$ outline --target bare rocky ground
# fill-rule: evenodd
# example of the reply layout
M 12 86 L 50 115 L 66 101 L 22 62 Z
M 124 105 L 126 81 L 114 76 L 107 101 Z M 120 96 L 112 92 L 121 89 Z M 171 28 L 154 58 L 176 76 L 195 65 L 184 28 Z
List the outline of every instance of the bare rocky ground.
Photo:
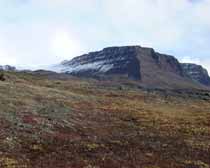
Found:
M 130 82 L 116 82 L 85 79 L 80 79 L 73 77 L 63 78 L 48 78 L 47 75 L 41 75 L 11 72 L 5 74 L 5 81 L 0 81 L 0 168 L 129 168 L 210 168 L 210 93 L 206 91 L 190 90 L 173 90 L 143 89 Z

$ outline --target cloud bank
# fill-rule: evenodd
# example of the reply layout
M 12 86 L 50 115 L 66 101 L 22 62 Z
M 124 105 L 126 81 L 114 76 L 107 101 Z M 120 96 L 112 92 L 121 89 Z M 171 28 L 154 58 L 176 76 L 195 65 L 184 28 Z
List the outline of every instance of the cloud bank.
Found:
M 156 49 L 157 51 L 174 55 L 181 61 L 188 61 L 202 64 L 210 71 L 210 10 L 210 0 L 177 0 L 175 1 L 161 0 L 84 0 L 3 0 L 0 3 L 0 64 L 9 64 L 29 66 L 37 66 L 56 63 L 90 51 L 97 50 L 108 46 L 119 45 L 138 45 L 152 47 Z

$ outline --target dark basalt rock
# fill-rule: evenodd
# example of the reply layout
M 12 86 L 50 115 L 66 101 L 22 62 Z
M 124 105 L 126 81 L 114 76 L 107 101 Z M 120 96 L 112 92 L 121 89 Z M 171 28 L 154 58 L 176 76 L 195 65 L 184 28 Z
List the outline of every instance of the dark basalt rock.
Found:
M 204 85 L 210 86 L 210 76 L 209 78 L 208 71 L 206 69 L 199 65 L 193 64 L 185 63 L 183 64 L 182 65 L 182 66 L 186 74 L 192 79 Z
M 138 46 L 124 46 L 122 47 L 109 47 L 97 52 L 91 52 L 87 54 L 77 57 L 69 61 L 66 61 L 61 64 L 63 67 L 62 71 L 73 75 L 89 77 L 102 76 L 122 76 L 131 79 L 139 80 L 143 85 L 148 87 L 171 88 L 200 88 L 204 85 L 208 85 L 207 73 L 200 73 L 202 81 L 197 77 L 192 78 L 189 74 L 184 65 L 180 63 L 175 57 L 169 55 L 157 53 L 151 48 L 146 48 Z M 199 83 L 195 82 L 196 79 Z M 202 79 L 207 78 L 204 80 Z
M 72 60 L 68 62 L 64 62 L 63 66 L 67 66 L 72 67 L 73 70 L 68 72 L 75 75 L 79 75 L 90 76 L 103 74 L 106 75 L 110 75 L 114 74 L 119 75 L 126 75 L 130 78 L 134 79 L 139 80 L 141 79 L 140 68 L 139 59 L 138 61 L 137 56 L 136 47 L 109 47 L 111 48 L 106 48 L 101 51 L 96 52 L 92 52 L 88 54 L 83 55 L 79 57 L 77 57 Z M 82 68 L 77 68 L 80 67 Z

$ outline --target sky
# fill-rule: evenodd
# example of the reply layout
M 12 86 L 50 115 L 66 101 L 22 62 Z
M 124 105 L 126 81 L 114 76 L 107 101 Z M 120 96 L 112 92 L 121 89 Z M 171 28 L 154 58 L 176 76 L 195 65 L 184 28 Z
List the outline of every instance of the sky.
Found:
M 156 51 L 176 56 L 182 62 L 198 63 L 202 65 L 210 71 L 210 0 L 0 0 L 0 64 L 3 65 L 7 64 L 24 67 L 37 68 L 45 65 L 56 64 L 64 60 L 69 60 L 74 57 L 91 51 L 100 50 L 109 46 L 137 45 L 154 48 Z

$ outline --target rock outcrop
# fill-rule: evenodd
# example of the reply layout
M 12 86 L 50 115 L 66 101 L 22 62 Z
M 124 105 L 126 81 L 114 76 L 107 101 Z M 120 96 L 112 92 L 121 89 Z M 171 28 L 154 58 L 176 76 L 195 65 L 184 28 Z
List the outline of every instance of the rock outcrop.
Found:
M 169 55 L 157 53 L 151 48 L 146 48 L 138 46 L 125 46 L 123 47 L 114 47 L 104 48 L 103 50 L 95 52 L 91 52 L 75 58 L 69 61 L 65 61 L 58 65 L 54 67 L 54 71 L 68 73 L 73 75 L 82 76 L 109 76 L 124 77 L 137 80 L 142 84 L 148 87 L 179 88 L 193 88 L 195 87 L 200 88 L 207 83 L 197 80 L 192 80 L 188 73 L 186 73 L 186 68 L 174 57 Z
M 204 85 L 210 86 L 210 78 L 207 70 L 201 66 L 200 65 L 185 63 L 183 64 L 182 65 L 182 66 L 185 72 L 191 79 L 196 81 Z

